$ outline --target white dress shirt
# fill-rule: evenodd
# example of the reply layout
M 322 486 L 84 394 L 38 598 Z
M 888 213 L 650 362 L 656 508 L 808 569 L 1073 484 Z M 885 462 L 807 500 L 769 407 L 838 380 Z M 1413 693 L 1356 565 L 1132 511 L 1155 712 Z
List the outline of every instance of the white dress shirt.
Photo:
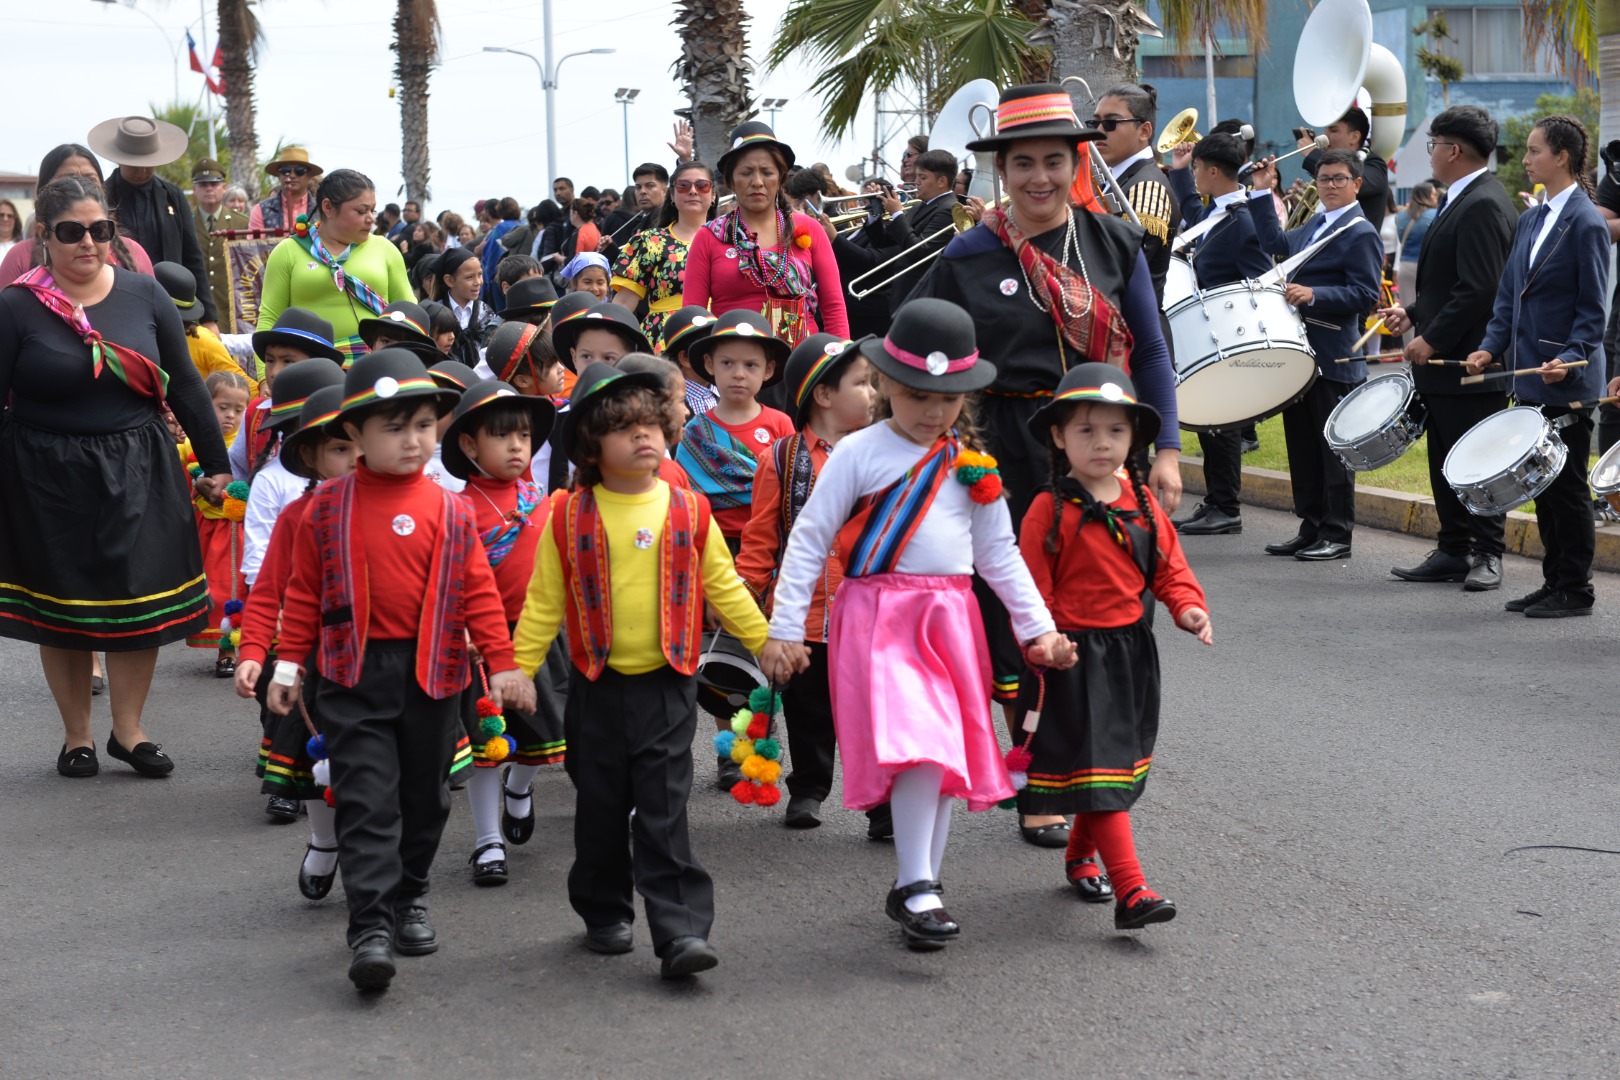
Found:
M 1481 177 L 1488 171 L 1487 167 L 1483 167 L 1461 178 L 1447 188 L 1445 195 L 1447 209 L 1451 206 L 1469 185 Z M 1439 212 L 1444 213 L 1444 207 Z
M 1110 167 L 1110 172 L 1117 181 L 1122 174 L 1137 162 L 1143 160 L 1154 160 L 1156 155 L 1154 148 L 1150 145 L 1116 165 Z
M 1530 263 L 1533 265 L 1544 242 L 1576 189 L 1576 185 L 1572 183 L 1561 192 L 1546 202 L 1547 209 L 1538 232 L 1533 242 L 1530 254 Z

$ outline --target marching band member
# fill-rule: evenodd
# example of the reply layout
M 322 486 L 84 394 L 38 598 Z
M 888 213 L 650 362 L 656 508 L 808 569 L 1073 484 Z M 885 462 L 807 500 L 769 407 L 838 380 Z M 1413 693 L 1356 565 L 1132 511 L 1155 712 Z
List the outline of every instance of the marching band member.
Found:
M 1107 90 L 1098 101 L 1087 127 L 1103 133 L 1096 146 L 1145 230 L 1143 249 L 1161 307 L 1177 217 L 1176 202 L 1168 178 L 1158 165 L 1154 143 L 1156 135 L 1157 92 L 1153 86 L 1124 83 Z
M 1380 229 L 1388 208 L 1390 189 L 1387 162 L 1367 148 L 1371 127 L 1368 115 L 1359 106 L 1354 106 L 1324 131 L 1328 139 L 1328 150 L 1314 150 L 1304 156 L 1303 169 L 1314 177 L 1327 152 L 1341 150 L 1361 156 L 1362 182 L 1357 200 L 1364 214 L 1376 231 Z M 1316 135 L 1304 128 L 1306 133 L 1299 138 L 1297 144 L 1301 148 L 1311 145 Z

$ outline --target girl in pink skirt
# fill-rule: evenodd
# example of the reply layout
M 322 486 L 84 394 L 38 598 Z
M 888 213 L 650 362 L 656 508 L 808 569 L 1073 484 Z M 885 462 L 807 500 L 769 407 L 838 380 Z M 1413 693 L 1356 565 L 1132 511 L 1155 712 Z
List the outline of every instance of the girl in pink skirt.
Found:
M 978 357 L 971 318 L 956 304 L 927 297 L 902 306 L 886 339 L 867 338 L 859 349 L 880 372 L 880 390 L 891 415 L 883 422 L 846 437 L 830 457 L 791 532 L 776 588 L 770 639 L 761 658 L 765 672 L 780 683 L 809 664 L 802 638 L 807 606 L 830 551 L 845 564 L 845 578 L 833 610 L 829 638 L 829 663 L 835 727 L 843 758 L 844 805 L 857 811 L 891 803 L 898 872 L 884 907 L 914 949 L 940 949 L 961 932 L 940 901 L 940 872 L 953 799 L 966 799 L 971 810 L 985 810 L 1014 794 L 990 717 L 991 675 L 984 630 L 970 584 L 975 570 L 1002 600 L 1031 665 L 1065 668 L 1074 662 L 1073 645 L 1059 633 L 1017 550 L 994 459 L 976 451 L 962 414 L 966 394 L 994 381 L 994 366 Z

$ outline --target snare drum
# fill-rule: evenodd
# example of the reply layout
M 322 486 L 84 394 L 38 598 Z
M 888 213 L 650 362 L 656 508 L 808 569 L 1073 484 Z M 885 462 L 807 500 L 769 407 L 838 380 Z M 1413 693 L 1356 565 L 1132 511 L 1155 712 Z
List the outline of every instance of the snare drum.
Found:
M 1178 255 L 1171 257 L 1166 274 L 1162 305 L 1163 311 L 1168 312 L 1179 303 L 1194 296 L 1197 292 L 1196 273 L 1190 261 Z
M 1442 467 L 1443 475 L 1465 507 L 1474 514 L 1487 516 L 1501 514 L 1519 507 L 1534 499 L 1551 484 L 1565 464 L 1568 450 L 1551 423 L 1535 408 L 1520 405 L 1494 414 L 1470 428 L 1447 455 Z
M 1617 444 L 1600 457 L 1590 476 L 1590 485 L 1594 494 L 1607 500 L 1612 509 L 1620 510 L 1620 444 Z
M 1168 310 L 1177 374 L 1177 407 L 1180 426 L 1197 432 L 1245 427 L 1275 414 L 1299 400 L 1317 376 L 1317 367 L 1300 316 L 1285 299 L 1283 286 L 1243 281 L 1192 294 Z
M 1426 407 L 1416 394 L 1412 378 L 1403 371 L 1367 381 L 1347 394 L 1332 411 L 1324 428 L 1326 442 L 1348 469 L 1355 471 L 1377 470 L 1391 464 L 1409 449 L 1423 433 L 1426 422 Z

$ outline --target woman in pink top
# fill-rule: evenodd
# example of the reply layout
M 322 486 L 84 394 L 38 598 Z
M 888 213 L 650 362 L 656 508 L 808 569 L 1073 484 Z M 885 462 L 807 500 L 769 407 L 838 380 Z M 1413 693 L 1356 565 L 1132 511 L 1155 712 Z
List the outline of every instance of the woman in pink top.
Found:
M 105 185 L 97 158 L 91 150 L 81 145 L 69 143 L 57 146 L 44 156 L 38 172 L 40 189 L 53 180 L 76 175 L 91 180 L 99 186 Z M 36 254 L 37 236 L 30 236 L 11 247 L 0 262 L 0 288 L 8 285 L 37 263 Z M 112 261 L 124 269 L 151 276 L 153 272 L 152 263 L 148 255 L 140 245 L 128 237 L 116 236 L 109 250 Z
M 793 214 L 782 192 L 782 183 L 794 160 L 793 149 L 777 140 L 769 125 L 753 120 L 733 130 L 731 149 L 718 160 L 720 174 L 736 196 L 735 208 L 699 229 L 686 258 L 683 304 L 704 306 L 717 315 L 740 308 L 761 312 L 770 322 L 777 336 L 793 345 L 821 329 L 846 338 L 849 334 L 841 282 L 830 243 L 823 228 L 811 218 Z

